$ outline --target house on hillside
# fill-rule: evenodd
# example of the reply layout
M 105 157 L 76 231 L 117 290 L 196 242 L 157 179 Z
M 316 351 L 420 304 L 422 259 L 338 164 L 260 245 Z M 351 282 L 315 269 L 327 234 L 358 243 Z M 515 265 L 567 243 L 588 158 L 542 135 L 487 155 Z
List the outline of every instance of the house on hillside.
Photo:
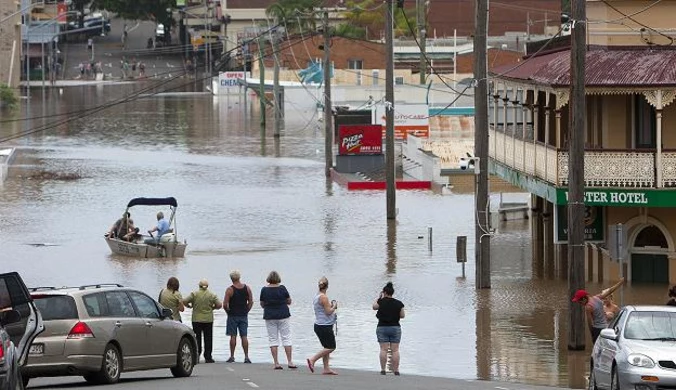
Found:
M 676 50 L 673 46 L 673 22 L 669 16 L 676 14 L 676 2 L 661 2 L 637 14 L 638 1 L 613 1 L 614 10 L 603 2 L 587 2 L 589 24 L 586 60 L 586 125 L 584 129 L 571 129 L 569 121 L 570 49 L 553 45 L 521 63 L 518 67 L 508 65 L 492 68 L 494 105 L 490 117 L 489 151 L 491 171 L 532 193 L 533 263 L 537 273 L 567 273 L 567 191 L 569 170 L 568 136 L 573 131 L 583 132 L 586 140 L 584 167 L 586 218 L 586 268 L 589 281 L 617 280 L 620 274 L 619 263 L 611 261 L 608 253 L 610 226 L 621 222 L 627 231 L 625 263 L 622 272 L 630 282 L 676 284 L 676 103 L 676 73 L 673 65 L 676 61 Z M 611 21 L 631 12 L 633 17 L 618 24 Z M 645 32 L 641 25 L 651 26 L 651 31 Z

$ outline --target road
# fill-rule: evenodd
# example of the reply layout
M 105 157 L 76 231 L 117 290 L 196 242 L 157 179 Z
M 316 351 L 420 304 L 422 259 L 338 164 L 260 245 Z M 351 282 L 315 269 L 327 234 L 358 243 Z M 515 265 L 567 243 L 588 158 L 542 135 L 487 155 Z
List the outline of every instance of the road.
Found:
M 125 374 L 119 383 L 105 389 L 117 389 L 142 390 L 148 389 L 179 390 L 190 388 L 194 390 L 203 389 L 249 390 L 254 389 L 284 390 L 288 389 L 301 390 L 327 390 L 350 389 L 389 390 L 432 389 L 465 390 L 535 390 L 562 389 L 558 388 L 532 386 L 515 383 L 484 381 L 472 381 L 444 378 L 402 375 L 398 377 L 390 374 L 384 377 L 375 372 L 337 369 L 339 376 L 325 376 L 320 374 L 321 364 L 317 366 L 316 374 L 311 374 L 305 365 L 296 370 L 285 369 L 280 371 L 273 370 L 270 364 L 215 363 L 217 364 L 201 364 L 196 367 L 192 377 L 176 379 L 171 376 L 169 370 L 157 370 Z M 80 377 L 63 377 L 61 378 L 38 378 L 30 380 L 29 389 L 101 389 L 101 386 L 90 386 Z
M 147 49 L 147 41 L 149 37 L 154 37 L 156 24 L 149 21 L 140 22 L 126 21 L 111 15 L 111 32 L 104 36 L 97 35 L 93 37 L 94 55 L 94 60 L 102 63 L 103 72 L 107 79 L 119 79 L 122 75 L 120 62 L 124 57 L 131 63 L 135 61 L 140 61 L 146 64 L 146 75 L 150 77 L 169 78 L 183 71 L 183 54 L 180 44 L 172 47 Z M 87 48 L 87 41 L 82 42 L 70 42 L 60 44 L 65 63 L 60 79 L 80 79 L 79 63 L 91 61 L 91 53 Z M 123 50 L 122 35 L 126 24 L 128 31 L 127 47 Z M 134 76 L 138 76 L 139 72 L 137 69 Z

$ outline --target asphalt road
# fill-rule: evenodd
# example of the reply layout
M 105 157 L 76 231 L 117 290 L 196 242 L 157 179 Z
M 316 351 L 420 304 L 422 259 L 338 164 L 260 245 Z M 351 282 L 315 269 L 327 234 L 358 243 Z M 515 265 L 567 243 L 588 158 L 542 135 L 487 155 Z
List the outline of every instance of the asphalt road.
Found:
M 403 373 L 398 377 L 391 374 L 382 376 L 375 372 L 335 369 L 340 374 L 336 376 L 326 376 L 319 374 L 321 370 L 321 362 L 317 367 L 316 374 L 311 374 L 305 365 L 296 370 L 285 369 L 280 371 L 274 370 L 270 364 L 215 363 L 198 365 L 190 378 L 174 379 L 168 369 L 123 374 L 120 384 L 104 387 L 108 389 L 135 389 L 144 390 L 149 389 L 178 390 L 190 389 L 194 390 L 205 389 L 247 390 L 256 389 L 283 390 L 289 389 L 300 390 L 328 390 L 349 389 L 388 390 L 432 389 L 467 390 L 534 390 L 561 389 L 556 388 L 532 386 L 515 383 L 484 381 L 471 381 L 454 379 L 407 375 Z M 90 386 L 80 377 L 64 377 L 60 378 L 38 378 L 30 380 L 29 389 L 96 389 L 101 390 L 101 386 Z

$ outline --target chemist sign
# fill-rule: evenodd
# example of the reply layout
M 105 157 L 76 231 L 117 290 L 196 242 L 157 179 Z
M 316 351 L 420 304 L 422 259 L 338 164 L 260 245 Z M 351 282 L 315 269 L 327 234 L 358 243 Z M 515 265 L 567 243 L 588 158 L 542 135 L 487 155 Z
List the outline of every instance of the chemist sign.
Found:
M 240 84 L 238 80 L 243 79 L 248 76 L 248 72 L 219 72 L 219 93 L 228 93 L 239 92 L 242 90 Z

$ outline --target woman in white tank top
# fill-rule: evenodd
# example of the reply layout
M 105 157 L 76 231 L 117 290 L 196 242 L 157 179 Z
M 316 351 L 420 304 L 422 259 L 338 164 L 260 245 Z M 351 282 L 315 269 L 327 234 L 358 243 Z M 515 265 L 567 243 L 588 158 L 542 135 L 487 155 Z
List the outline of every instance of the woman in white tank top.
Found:
M 321 358 L 324 366 L 323 375 L 336 375 L 337 373 L 330 368 L 329 361 L 329 355 L 335 350 L 336 346 L 335 335 L 333 331 L 333 326 L 336 322 L 337 301 L 330 301 L 326 294 L 329 285 L 327 277 L 322 277 L 318 283 L 319 292 L 313 299 L 313 308 L 315 315 L 315 319 L 314 330 L 323 348 L 323 349 L 312 357 L 307 359 L 308 368 L 314 373 L 314 365 Z

